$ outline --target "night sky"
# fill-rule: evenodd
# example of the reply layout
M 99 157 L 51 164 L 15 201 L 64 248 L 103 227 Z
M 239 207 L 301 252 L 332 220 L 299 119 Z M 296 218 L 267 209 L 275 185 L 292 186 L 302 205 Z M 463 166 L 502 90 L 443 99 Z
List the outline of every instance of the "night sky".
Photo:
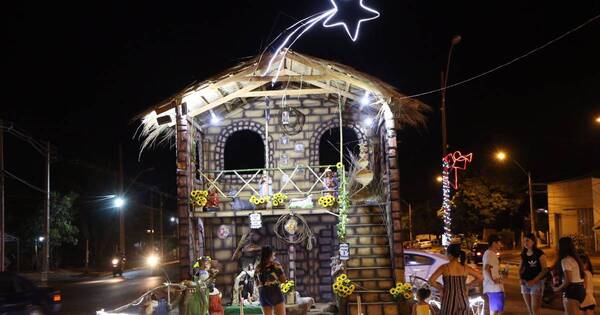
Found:
M 163 1 L 158 4 L 143 2 L 8 2 L 2 8 L 3 50 L 3 95 L 1 115 L 38 139 L 49 140 L 57 147 L 58 157 L 53 184 L 57 189 L 68 190 L 72 179 L 86 176 L 85 168 L 73 166 L 76 160 L 103 167 L 109 171 L 116 169 L 118 143 L 122 142 L 125 149 L 125 173 L 132 178 L 140 170 L 150 167 L 157 169 L 140 177 L 141 182 L 160 186 L 165 192 L 174 193 L 174 150 L 162 149 L 143 154 L 138 163 L 138 141 L 131 139 L 139 122 L 132 121 L 134 115 L 176 92 L 191 81 L 205 78 L 236 64 L 242 58 L 258 54 L 267 42 L 295 21 L 330 7 L 328 0 L 281 1 L 197 1 L 189 3 Z M 492 154 L 496 148 L 504 148 L 534 174 L 534 181 L 544 182 L 597 173 L 600 159 L 600 127 L 592 122 L 600 112 L 600 19 L 558 42 L 514 64 L 447 92 L 449 148 L 475 153 L 474 167 L 493 167 Z M 455 49 L 449 79 L 453 83 L 483 72 L 523 54 L 600 13 L 600 1 L 551 2 L 547 1 L 479 1 L 367 0 L 367 4 L 381 11 L 381 19 L 364 23 L 357 43 L 353 43 L 341 29 L 316 28 L 305 35 L 293 48 L 299 52 L 341 62 L 378 77 L 410 95 L 438 88 L 452 35 L 460 34 L 463 40 Z M 418 98 L 431 106 L 427 124 L 419 129 L 405 129 L 399 132 L 403 198 L 410 200 L 439 199 L 439 188 L 433 181 L 440 167 L 441 147 L 439 108 L 439 92 Z M 7 169 L 38 185 L 42 185 L 42 161 L 35 153 L 15 140 L 7 139 L 5 150 Z M 16 207 L 39 197 L 13 181 L 7 181 L 7 203 Z M 109 173 L 97 173 L 96 187 L 85 192 L 91 196 L 115 192 L 115 180 Z M 502 166 L 515 177 L 525 180 L 515 167 Z

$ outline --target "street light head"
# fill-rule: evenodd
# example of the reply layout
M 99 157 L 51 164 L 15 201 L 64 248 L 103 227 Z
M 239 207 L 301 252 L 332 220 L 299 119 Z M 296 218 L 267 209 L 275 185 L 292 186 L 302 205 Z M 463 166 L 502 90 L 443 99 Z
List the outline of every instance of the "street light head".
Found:
M 506 153 L 502 151 L 500 151 L 496 153 L 496 159 L 500 161 L 504 161 L 507 157 Z
M 455 35 L 454 37 L 453 35 L 452 42 L 451 40 L 452 45 L 456 45 L 460 43 L 462 39 L 463 38 L 459 35 Z
M 436 178 L 436 182 L 441 183 L 443 181 L 443 177 L 440 175 L 439 174 Z
M 114 200 L 114 206 L 118 208 L 122 208 L 125 204 L 125 199 L 121 197 L 116 197 Z

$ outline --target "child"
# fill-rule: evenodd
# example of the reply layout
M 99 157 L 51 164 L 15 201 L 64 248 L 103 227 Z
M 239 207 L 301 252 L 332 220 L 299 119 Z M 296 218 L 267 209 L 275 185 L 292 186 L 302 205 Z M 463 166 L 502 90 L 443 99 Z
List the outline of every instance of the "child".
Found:
M 430 297 L 431 291 L 427 288 L 420 288 L 417 290 L 417 294 L 418 302 L 412 306 L 412 315 L 430 315 L 434 314 L 434 310 L 433 309 L 426 300 Z
M 580 309 L 584 315 L 593 315 L 596 304 L 594 297 L 593 276 L 593 270 L 591 262 L 588 256 L 582 254 L 580 257 L 581 263 L 582 261 L 585 276 L 584 279 L 584 284 L 586 292 L 585 299 L 580 305 Z

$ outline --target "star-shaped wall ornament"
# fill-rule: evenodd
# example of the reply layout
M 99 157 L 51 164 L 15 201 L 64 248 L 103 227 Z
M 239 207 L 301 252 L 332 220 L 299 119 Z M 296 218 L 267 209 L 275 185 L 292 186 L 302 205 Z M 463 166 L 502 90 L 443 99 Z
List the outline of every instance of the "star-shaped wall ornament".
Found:
M 342 26 L 353 41 L 357 41 L 361 23 L 371 20 L 377 19 L 381 14 L 377 11 L 364 5 L 364 0 L 330 0 L 334 7 L 333 14 L 329 15 L 323 23 L 323 27 L 329 27 Z

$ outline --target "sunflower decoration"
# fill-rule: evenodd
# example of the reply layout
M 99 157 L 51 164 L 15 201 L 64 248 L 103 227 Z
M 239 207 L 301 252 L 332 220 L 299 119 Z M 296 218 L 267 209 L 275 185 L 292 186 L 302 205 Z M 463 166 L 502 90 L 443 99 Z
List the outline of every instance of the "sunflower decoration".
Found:
M 333 290 L 335 294 L 342 298 L 345 298 L 353 294 L 356 289 L 356 285 L 348 278 L 346 274 L 342 274 L 337 277 L 335 282 L 333 285 Z
M 206 190 L 192 190 L 190 194 L 191 198 L 191 202 L 194 206 L 199 207 L 203 207 L 207 204 L 208 200 L 208 191 Z
M 260 205 L 270 202 L 270 197 L 268 196 L 264 196 L 254 195 L 250 197 L 249 201 L 253 204 L 257 206 Z
M 293 291 L 295 287 L 295 284 L 293 280 L 289 280 L 285 282 L 281 284 L 280 283 L 281 292 L 284 294 L 286 294 Z
M 283 204 L 288 198 L 288 196 L 286 194 L 279 192 L 275 194 L 274 194 L 272 198 L 272 205 L 274 206 L 278 206 L 283 205 Z
M 335 197 L 330 195 L 325 195 L 327 196 L 321 196 L 318 201 L 318 204 L 323 207 L 331 207 L 336 203 L 336 199 Z
M 407 301 L 413 299 L 412 285 L 409 283 L 404 283 L 398 282 L 396 286 L 390 289 L 389 292 L 392 296 L 394 300 L 398 301 L 402 300 L 406 300 Z

